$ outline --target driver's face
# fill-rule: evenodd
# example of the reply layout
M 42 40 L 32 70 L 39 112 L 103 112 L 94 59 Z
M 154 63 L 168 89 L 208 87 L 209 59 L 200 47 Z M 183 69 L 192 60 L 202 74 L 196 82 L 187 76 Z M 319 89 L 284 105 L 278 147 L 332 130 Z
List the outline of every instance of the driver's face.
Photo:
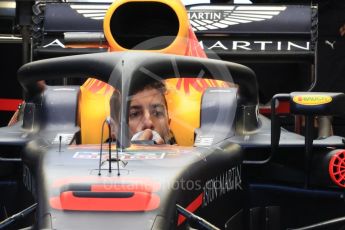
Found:
M 169 120 L 165 100 L 164 96 L 158 89 L 149 88 L 141 91 L 132 96 L 130 104 L 129 113 L 129 122 L 130 138 L 136 133 L 143 130 L 148 129 L 154 130 L 159 133 L 161 137 L 166 141 L 169 137 Z

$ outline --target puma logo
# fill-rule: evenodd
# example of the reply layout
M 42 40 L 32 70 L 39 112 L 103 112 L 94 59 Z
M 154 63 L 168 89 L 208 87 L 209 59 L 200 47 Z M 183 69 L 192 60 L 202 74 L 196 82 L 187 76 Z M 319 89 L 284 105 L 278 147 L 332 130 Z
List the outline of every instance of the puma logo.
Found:
M 335 45 L 336 41 L 331 42 L 327 40 L 326 39 L 325 44 L 329 45 L 333 50 L 334 48 L 334 43 Z

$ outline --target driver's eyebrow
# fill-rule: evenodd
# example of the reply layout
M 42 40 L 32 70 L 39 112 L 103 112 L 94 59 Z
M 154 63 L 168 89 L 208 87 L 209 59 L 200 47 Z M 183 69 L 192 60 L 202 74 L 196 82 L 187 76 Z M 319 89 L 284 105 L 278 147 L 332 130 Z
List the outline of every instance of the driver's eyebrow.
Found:
M 131 105 L 129 109 L 131 110 L 132 109 L 136 110 L 135 109 L 137 110 L 142 109 L 142 106 L 140 105 Z
M 161 103 L 157 104 L 151 104 L 150 107 L 154 109 L 165 109 L 165 105 L 163 104 L 159 104 Z

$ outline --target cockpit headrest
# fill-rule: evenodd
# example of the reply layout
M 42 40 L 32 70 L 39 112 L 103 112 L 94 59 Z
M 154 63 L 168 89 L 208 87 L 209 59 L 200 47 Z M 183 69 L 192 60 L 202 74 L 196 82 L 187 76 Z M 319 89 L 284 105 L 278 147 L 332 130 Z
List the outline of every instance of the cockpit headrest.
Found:
M 205 90 L 210 87 L 229 87 L 230 85 L 226 82 L 218 80 L 209 79 L 189 78 L 173 78 L 165 80 L 167 90 L 166 99 L 167 101 L 169 117 L 171 119 L 170 126 L 172 132 L 178 145 L 187 146 L 193 146 L 194 142 L 194 137 L 195 129 L 199 128 L 200 126 L 201 102 L 202 96 Z

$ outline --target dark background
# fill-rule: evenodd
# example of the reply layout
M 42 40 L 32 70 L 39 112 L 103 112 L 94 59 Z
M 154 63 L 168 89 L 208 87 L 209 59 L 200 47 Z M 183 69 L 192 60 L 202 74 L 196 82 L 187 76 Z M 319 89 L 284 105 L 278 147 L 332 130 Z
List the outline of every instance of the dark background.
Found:
M 334 91 L 345 92 L 345 36 L 341 36 L 338 29 L 345 24 L 345 1 L 341 0 L 329 0 L 307 1 L 287 0 L 283 1 L 273 0 L 251 0 L 255 3 L 281 3 L 285 4 L 290 3 L 295 3 L 318 4 L 319 8 L 319 33 L 317 63 L 317 83 L 313 91 Z M 289 63 L 243 63 L 254 69 L 258 77 L 260 86 L 260 100 L 262 104 L 268 103 L 273 94 L 283 92 L 289 92 L 299 90 L 307 90 L 310 86 L 312 70 L 309 63 L 297 62 L 291 62 Z M 8 99 L 6 98 L 18 99 L 22 98 L 22 91 L 16 79 L 16 72 L 23 62 L 22 57 L 22 43 L 16 43 L 0 42 L 0 46 L 2 58 L 1 71 L 0 98 Z M 0 18 L 0 34 L 16 34 L 20 33 L 20 28 L 16 27 L 17 21 L 12 18 Z M 335 118 L 336 128 L 337 133 L 345 136 L 345 130 L 344 126 L 345 122 L 345 118 Z M 7 124 L 13 112 L 0 112 L 0 125 L 3 126 Z M 225 3 L 232 1 L 217 0 L 213 0 L 214 3 Z M 326 41 L 334 44 L 333 49 Z

